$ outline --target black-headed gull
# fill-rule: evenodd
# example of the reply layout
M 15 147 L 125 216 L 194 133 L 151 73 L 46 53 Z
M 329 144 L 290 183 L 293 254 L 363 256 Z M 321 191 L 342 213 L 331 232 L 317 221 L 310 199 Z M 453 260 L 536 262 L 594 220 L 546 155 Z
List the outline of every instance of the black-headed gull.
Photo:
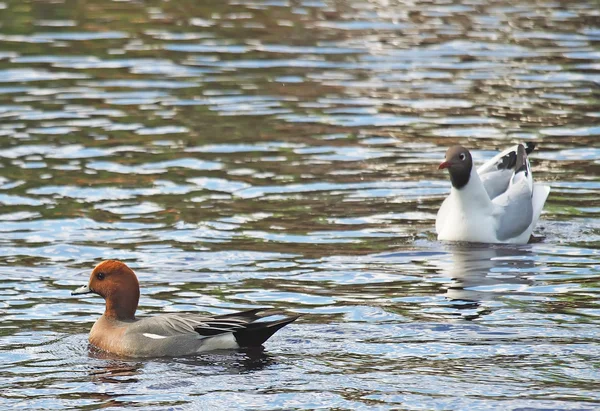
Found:
M 500 153 L 477 169 L 473 168 L 473 161 L 469 150 L 459 145 L 448 148 L 444 162 L 440 164 L 439 169 L 448 169 L 452 185 L 450 194 L 444 201 L 438 212 L 436 220 L 436 230 L 439 240 L 487 243 L 505 243 L 524 244 L 528 242 L 550 191 L 550 186 L 538 183 L 534 184 L 527 154 L 533 150 L 534 144 L 518 144 Z

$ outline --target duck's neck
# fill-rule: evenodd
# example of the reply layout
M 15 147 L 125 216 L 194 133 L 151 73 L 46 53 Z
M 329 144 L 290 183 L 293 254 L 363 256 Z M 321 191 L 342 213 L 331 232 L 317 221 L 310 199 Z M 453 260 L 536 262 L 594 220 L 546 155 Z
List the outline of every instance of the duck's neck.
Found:
M 123 321 L 130 321 L 135 319 L 135 312 L 136 312 L 139 300 L 139 289 L 134 292 L 130 292 L 123 295 L 112 295 L 106 298 L 106 306 L 104 315 L 107 319 Z

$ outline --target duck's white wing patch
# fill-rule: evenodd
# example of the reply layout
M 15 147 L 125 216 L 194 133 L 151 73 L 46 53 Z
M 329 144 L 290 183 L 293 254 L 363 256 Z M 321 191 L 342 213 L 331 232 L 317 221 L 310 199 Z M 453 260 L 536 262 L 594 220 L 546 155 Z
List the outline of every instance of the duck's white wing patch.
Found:
M 166 336 L 160 335 L 151 333 L 143 333 L 142 335 L 148 338 L 155 339 L 163 339 L 168 337 Z
M 202 323 L 200 320 L 202 316 L 195 316 L 199 318 L 190 318 L 190 316 L 183 314 L 166 314 L 153 317 L 149 317 L 140 319 L 129 327 L 128 332 L 138 334 L 151 339 L 160 339 L 177 336 L 186 335 L 195 335 L 194 327 Z
M 171 313 L 154 317 L 142 318 L 130 327 L 130 332 L 141 334 L 148 338 L 155 339 L 186 335 L 207 337 L 243 329 L 248 321 L 246 319 L 210 317 L 201 315 L 183 313 L 181 314 L 171 314 Z

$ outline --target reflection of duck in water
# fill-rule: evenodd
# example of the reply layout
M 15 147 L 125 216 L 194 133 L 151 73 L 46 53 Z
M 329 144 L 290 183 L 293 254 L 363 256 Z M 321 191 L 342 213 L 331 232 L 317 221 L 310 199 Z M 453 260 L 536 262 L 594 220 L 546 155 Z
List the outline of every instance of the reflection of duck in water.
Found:
M 232 351 L 211 352 L 202 356 L 192 356 L 172 358 L 153 358 L 152 363 L 163 362 L 170 364 L 177 363 L 193 367 L 196 375 L 205 374 L 210 376 L 221 375 L 238 375 L 261 370 L 276 363 L 276 358 L 264 352 L 263 348 L 251 348 Z M 89 374 L 93 380 L 103 384 L 107 383 L 120 384 L 135 383 L 139 381 L 138 376 L 144 374 L 145 362 L 135 361 L 124 361 L 117 355 L 90 346 L 89 353 L 90 357 L 101 360 L 96 367 L 91 363 Z M 171 389 L 181 386 L 192 385 L 193 381 L 181 380 L 180 374 L 174 374 L 172 379 L 167 378 L 147 388 L 154 389 Z M 102 394 L 103 399 L 109 399 L 111 394 Z
M 529 241 L 550 190 L 548 185 L 534 184 L 530 166 L 527 156 L 534 148 L 533 144 L 524 145 L 519 144 L 500 153 L 477 169 L 473 168 L 473 161 L 469 150 L 461 146 L 454 146 L 448 149 L 444 162 L 440 164 L 439 169 L 448 169 L 452 185 L 450 194 L 444 201 L 438 212 L 436 220 L 436 230 L 439 240 L 450 241 L 464 241 L 482 243 L 502 243 L 525 244 Z
M 505 245 L 467 244 L 452 244 L 448 246 L 450 259 L 441 259 L 435 261 L 443 273 L 452 279 L 446 291 L 446 297 L 451 301 L 457 303 L 452 306 L 457 309 L 479 309 L 482 301 L 493 300 L 504 295 L 518 293 L 525 286 L 530 285 L 532 281 L 522 276 L 534 267 L 533 254 L 529 248 Z
M 139 362 L 121 361 L 116 355 L 99 350 L 91 345 L 89 352 L 90 357 L 102 360 L 102 361 L 98 367 L 92 367 L 89 373 L 93 380 L 97 380 L 102 383 L 134 383 L 139 381 L 137 377 L 143 366 L 143 364 Z
M 173 361 L 188 365 L 193 365 L 196 370 L 206 368 L 206 375 L 225 374 L 230 375 L 247 373 L 261 370 L 277 363 L 276 357 L 267 354 L 261 346 L 238 350 L 233 352 L 229 351 L 214 352 L 199 356 L 179 357 Z M 174 359 L 163 359 L 171 363 Z

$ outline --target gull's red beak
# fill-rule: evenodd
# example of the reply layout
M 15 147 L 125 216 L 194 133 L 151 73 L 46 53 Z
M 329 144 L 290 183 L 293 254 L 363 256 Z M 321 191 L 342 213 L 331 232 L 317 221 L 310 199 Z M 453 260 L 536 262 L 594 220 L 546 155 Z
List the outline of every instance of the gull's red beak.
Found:
M 445 169 L 449 167 L 450 167 L 450 162 L 446 161 L 443 162 L 439 165 L 438 170 Z

